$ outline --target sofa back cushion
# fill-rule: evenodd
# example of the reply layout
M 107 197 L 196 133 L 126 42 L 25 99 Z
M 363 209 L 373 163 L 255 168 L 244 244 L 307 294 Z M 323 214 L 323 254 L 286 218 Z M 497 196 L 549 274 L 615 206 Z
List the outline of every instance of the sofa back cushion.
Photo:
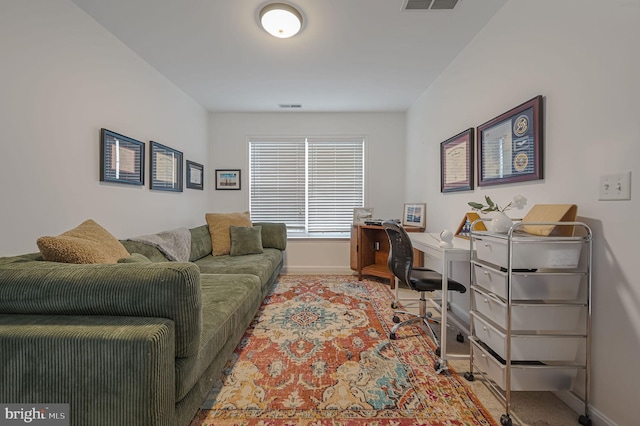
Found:
M 142 242 L 127 240 L 120 240 L 122 244 L 130 254 L 138 253 L 143 255 L 153 262 L 167 262 L 169 261 L 163 253 L 157 248 L 151 245 Z
M 212 253 L 212 245 L 211 236 L 208 225 L 203 225 L 201 226 L 190 229 L 191 235 L 191 253 L 189 261 L 194 261 L 202 258 Z
M 265 222 L 256 222 L 252 225 L 261 227 L 261 232 L 262 244 L 264 248 L 275 248 L 281 250 L 285 250 L 287 245 L 287 232 L 285 223 Z

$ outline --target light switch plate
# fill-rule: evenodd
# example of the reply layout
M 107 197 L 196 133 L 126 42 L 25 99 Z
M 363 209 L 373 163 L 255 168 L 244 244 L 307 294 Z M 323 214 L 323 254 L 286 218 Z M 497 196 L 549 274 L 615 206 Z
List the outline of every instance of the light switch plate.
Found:
M 616 174 L 602 175 L 599 179 L 599 200 L 607 201 L 612 200 L 631 200 L 631 171 Z

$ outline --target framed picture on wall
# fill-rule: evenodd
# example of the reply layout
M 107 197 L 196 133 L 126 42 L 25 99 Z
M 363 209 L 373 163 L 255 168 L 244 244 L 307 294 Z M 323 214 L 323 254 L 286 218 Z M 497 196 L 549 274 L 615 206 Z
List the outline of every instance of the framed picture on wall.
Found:
M 444 141 L 440 144 L 441 164 L 441 192 L 449 192 L 469 190 L 473 189 L 473 163 L 474 129 L 470 128 Z
M 361 208 L 353 208 L 353 225 L 365 225 L 365 220 L 369 220 L 373 219 L 374 208 L 365 207 Z
M 188 160 L 186 162 L 186 170 L 187 178 L 186 187 L 192 189 L 196 189 L 203 190 L 203 184 L 204 178 L 203 174 L 204 166 L 198 163 Z
M 106 129 L 102 128 L 100 139 L 101 146 L 100 151 L 100 181 L 129 184 L 134 185 L 144 185 L 145 144 L 144 143 Z
M 215 190 L 241 190 L 241 169 L 215 169 Z
M 402 222 L 402 226 L 406 226 L 424 228 L 426 224 L 426 203 L 419 203 L 417 204 L 404 204 L 404 210 Z
M 150 189 L 155 190 L 181 192 L 183 191 L 183 156 L 182 152 L 176 150 L 156 142 L 150 141 L 151 165 L 151 176 Z
M 543 179 L 543 148 L 542 97 L 540 95 L 508 111 L 477 127 L 477 142 L 478 186 L 484 186 Z

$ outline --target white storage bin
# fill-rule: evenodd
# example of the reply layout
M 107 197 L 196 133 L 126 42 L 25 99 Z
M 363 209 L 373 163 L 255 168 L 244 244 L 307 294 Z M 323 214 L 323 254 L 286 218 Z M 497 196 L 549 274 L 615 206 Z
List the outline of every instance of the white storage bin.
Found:
M 551 273 L 546 274 L 522 273 L 512 273 L 512 300 L 573 300 L 577 299 L 579 293 L 582 274 L 576 273 L 564 273 L 560 272 L 555 274 Z M 507 298 L 507 290 L 508 286 L 507 273 L 487 266 L 474 263 L 475 282 L 482 287 L 491 292 L 505 299 Z
M 511 331 L 574 331 L 585 332 L 585 321 L 581 321 L 586 313 L 586 307 L 581 305 L 554 304 L 550 303 L 524 304 L 511 304 Z M 473 291 L 474 305 L 476 310 L 503 329 L 507 328 L 507 304 L 496 296 L 486 293 L 474 287 Z
M 512 270 L 523 269 L 535 270 L 540 268 L 549 269 L 576 269 L 579 262 L 581 249 L 584 243 L 580 240 L 553 241 L 545 242 L 543 237 L 513 236 Z M 475 246 L 478 259 L 498 266 L 507 269 L 508 261 L 508 239 L 489 235 L 475 236 L 476 242 Z
M 549 361 L 575 361 L 580 344 L 585 344 L 585 338 L 581 337 L 530 335 L 517 335 L 511 334 L 511 360 L 516 361 L 528 361 L 532 360 Z M 506 334 L 499 330 L 476 314 L 474 317 L 475 335 L 502 358 L 506 360 L 507 343 Z
M 521 365 L 512 363 L 511 368 L 511 378 L 510 389 L 513 391 L 554 391 L 571 390 L 578 371 L 582 367 L 576 367 L 537 365 Z M 477 342 L 472 340 L 473 359 L 476 366 L 493 380 L 502 390 L 506 390 L 507 386 L 506 381 L 506 366 L 498 360 Z

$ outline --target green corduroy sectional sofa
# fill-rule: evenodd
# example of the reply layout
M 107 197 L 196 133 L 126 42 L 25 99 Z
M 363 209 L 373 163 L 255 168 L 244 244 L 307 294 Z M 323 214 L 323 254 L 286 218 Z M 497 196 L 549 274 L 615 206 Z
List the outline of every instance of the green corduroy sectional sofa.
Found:
M 212 256 L 211 237 L 207 225 L 191 228 L 191 252 L 189 262 L 171 262 L 155 247 L 136 241 L 120 241 L 132 255 L 124 264 L 74 264 L 44 261 L 39 253 L 0 258 L 0 401 L 4 403 L 69 403 L 71 424 L 84 426 L 103 425 L 188 425 L 257 312 L 260 304 L 281 271 L 286 243 L 286 228 L 284 224 L 260 223 L 263 253 L 238 256 Z

